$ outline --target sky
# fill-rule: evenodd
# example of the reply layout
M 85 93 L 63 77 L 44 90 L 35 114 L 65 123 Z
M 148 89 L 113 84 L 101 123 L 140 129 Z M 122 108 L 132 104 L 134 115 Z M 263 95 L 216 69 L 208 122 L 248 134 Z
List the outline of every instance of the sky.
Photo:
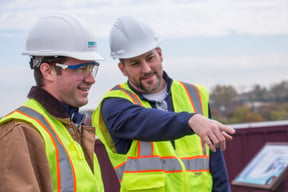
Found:
M 197 83 L 207 87 L 210 91 L 217 85 L 233 85 L 239 93 L 247 91 L 257 84 L 268 88 L 275 84 L 288 80 L 288 0 L 156 0 L 147 0 L 143 1 L 133 0 L 51 0 L 47 1 L 41 0 L 0 0 L 0 50 L 1 56 L 0 69 L 0 116 L 7 114 L 26 101 L 29 90 L 34 84 L 33 72 L 29 67 L 29 57 L 21 54 L 25 49 L 25 42 L 29 30 L 38 18 L 54 12 L 67 12 L 83 19 L 94 32 L 97 38 L 98 51 L 106 59 L 101 62 L 95 84 L 90 91 L 89 103 L 80 110 L 94 109 L 98 104 L 105 93 L 116 84 L 126 81 L 117 66 L 117 61 L 109 57 L 109 32 L 116 18 L 123 15 L 130 15 L 140 17 L 153 27 L 160 35 L 162 39 L 160 46 L 164 57 L 163 65 L 164 69 L 172 78 L 186 82 Z

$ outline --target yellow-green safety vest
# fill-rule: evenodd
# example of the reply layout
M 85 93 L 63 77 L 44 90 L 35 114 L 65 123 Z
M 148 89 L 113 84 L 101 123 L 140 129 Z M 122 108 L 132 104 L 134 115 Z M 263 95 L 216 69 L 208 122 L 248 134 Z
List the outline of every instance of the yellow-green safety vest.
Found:
M 104 144 L 116 173 L 121 184 L 121 191 L 142 191 L 157 192 L 161 191 L 178 192 L 198 191 L 205 192 L 212 191 L 212 177 L 209 168 L 210 151 L 208 147 L 200 137 L 195 134 L 185 136 L 174 141 L 175 149 L 170 141 L 146 142 L 145 141 L 133 140 L 127 154 L 118 154 L 108 130 L 103 120 L 101 112 L 101 102 L 92 115 L 92 123 L 96 128 L 96 133 L 99 138 Z M 208 118 L 208 105 L 209 95 L 207 89 L 201 86 L 189 84 L 173 80 L 171 87 L 171 93 L 173 106 L 175 112 L 196 112 L 204 115 Z M 127 99 L 132 103 L 148 108 L 152 108 L 149 102 L 140 99 L 129 87 L 127 83 L 124 83 L 115 87 L 106 94 L 103 100 L 110 97 L 115 97 Z
M 0 125 L 12 120 L 18 120 L 25 121 L 32 124 L 39 132 L 44 139 L 47 158 L 49 163 L 51 176 L 52 176 L 53 188 L 55 192 L 79 192 L 96 191 L 100 192 L 104 191 L 104 186 L 102 180 L 100 167 L 96 156 L 94 153 L 94 170 L 92 171 L 85 158 L 84 153 L 80 144 L 73 140 L 73 139 L 63 124 L 58 120 L 53 117 L 34 99 L 30 99 L 17 109 L 4 117 L 0 121 Z

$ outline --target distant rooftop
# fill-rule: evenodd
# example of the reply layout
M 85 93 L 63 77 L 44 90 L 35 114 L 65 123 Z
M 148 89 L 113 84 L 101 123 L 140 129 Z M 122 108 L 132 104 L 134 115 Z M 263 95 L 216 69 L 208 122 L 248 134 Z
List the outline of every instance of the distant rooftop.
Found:
M 288 120 L 282 120 L 280 121 L 273 121 L 259 122 L 247 123 L 235 124 L 231 124 L 227 125 L 229 126 L 236 129 L 247 128 L 254 128 L 263 127 L 280 126 L 287 125 L 288 128 Z

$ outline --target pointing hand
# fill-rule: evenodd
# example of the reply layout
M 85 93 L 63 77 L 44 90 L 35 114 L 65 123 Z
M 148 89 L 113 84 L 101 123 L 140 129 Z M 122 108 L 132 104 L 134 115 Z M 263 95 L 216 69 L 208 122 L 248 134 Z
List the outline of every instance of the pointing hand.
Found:
M 226 149 L 226 140 L 231 140 L 234 138 L 229 134 L 234 134 L 236 131 L 232 128 L 222 124 L 223 123 L 217 122 L 219 121 L 209 119 L 199 114 L 195 114 L 189 119 L 188 123 L 191 128 L 197 135 L 201 137 L 210 148 L 211 151 L 215 152 L 218 147 L 223 151 Z

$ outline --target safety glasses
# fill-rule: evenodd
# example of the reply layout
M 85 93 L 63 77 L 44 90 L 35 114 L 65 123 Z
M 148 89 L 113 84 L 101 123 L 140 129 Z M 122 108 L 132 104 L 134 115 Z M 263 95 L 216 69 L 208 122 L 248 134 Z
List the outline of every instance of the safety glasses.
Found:
M 61 68 L 65 70 L 70 69 L 75 77 L 78 79 L 85 78 L 87 78 L 90 74 L 91 73 L 94 78 L 95 78 L 98 71 L 99 65 L 99 63 L 95 62 L 87 62 L 89 63 L 85 63 L 74 65 L 69 65 L 57 63 L 51 63 L 51 64 Z

